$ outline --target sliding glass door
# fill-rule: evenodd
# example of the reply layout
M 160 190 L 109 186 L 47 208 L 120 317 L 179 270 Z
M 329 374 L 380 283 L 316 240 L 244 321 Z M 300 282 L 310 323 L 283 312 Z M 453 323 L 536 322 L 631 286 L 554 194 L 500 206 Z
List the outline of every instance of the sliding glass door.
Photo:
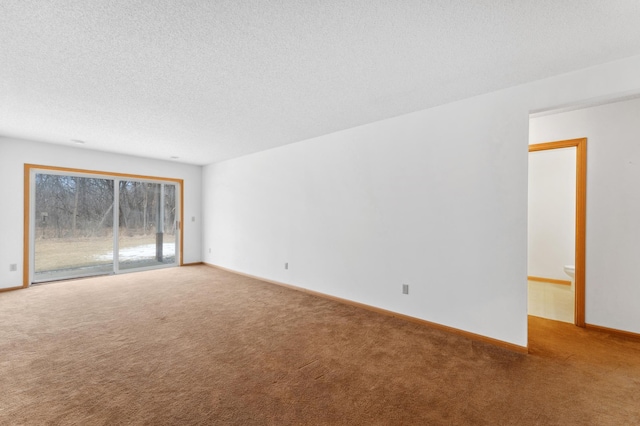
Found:
M 54 170 L 37 170 L 31 170 L 30 244 L 32 248 L 31 282 L 40 282 L 178 265 L 179 259 L 179 210 L 180 182 L 110 176 L 97 176 Z
M 142 181 L 122 180 L 119 183 L 119 194 L 120 218 L 118 245 L 118 268 L 122 270 L 170 264 L 174 264 L 176 260 L 176 222 L 176 188 L 175 184 L 157 183 L 151 183 Z
M 109 179 L 53 174 L 36 173 L 35 178 L 35 200 L 34 209 L 35 235 L 33 235 L 34 249 L 34 282 L 47 281 L 72 277 L 109 273 L 114 269 L 114 258 L 107 254 L 113 249 L 113 213 L 114 196 L 113 189 L 114 181 Z

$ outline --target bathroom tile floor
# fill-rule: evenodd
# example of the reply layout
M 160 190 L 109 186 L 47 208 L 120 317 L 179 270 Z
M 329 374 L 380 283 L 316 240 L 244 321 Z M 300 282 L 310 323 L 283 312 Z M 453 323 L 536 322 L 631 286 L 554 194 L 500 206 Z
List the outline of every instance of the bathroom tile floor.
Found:
M 574 292 L 571 287 L 572 286 L 532 281 L 528 281 L 528 314 L 534 316 L 571 323 L 574 323 Z

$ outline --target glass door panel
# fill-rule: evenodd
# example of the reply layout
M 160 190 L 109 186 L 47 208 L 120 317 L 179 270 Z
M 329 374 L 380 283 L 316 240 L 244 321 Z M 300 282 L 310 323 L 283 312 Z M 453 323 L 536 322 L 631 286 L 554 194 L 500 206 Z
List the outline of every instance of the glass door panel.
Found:
M 179 228 L 180 184 L 176 182 L 121 178 L 107 175 L 98 176 L 87 173 L 64 174 L 64 170 L 30 170 L 30 244 L 32 256 L 30 260 L 30 281 L 34 283 L 96 275 L 117 273 L 122 270 L 147 269 L 177 265 L 179 258 Z
M 34 232 L 34 271 L 33 282 L 38 282 L 108 273 L 113 272 L 113 235 L 114 179 L 109 179 L 39 173 L 35 173 Z
M 125 180 L 119 180 L 118 185 L 119 191 L 118 270 L 124 270 L 155 267 L 163 265 L 175 265 L 177 248 L 176 218 L 176 185 L 171 183 L 155 183 L 143 181 Z

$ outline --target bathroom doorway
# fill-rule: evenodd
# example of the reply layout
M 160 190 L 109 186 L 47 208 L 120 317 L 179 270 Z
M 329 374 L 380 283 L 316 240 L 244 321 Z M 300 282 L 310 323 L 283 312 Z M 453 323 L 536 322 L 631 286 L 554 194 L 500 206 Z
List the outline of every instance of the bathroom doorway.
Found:
M 569 275 L 566 275 L 566 279 L 558 279 L 557 271 L 565 265 L 561 264 L 553 266 L 556 272 L 554 277 L 544 276 L 549 274 L 544 273 L 536 275 L 529 272 L 530 298 L 534 297 L 540 300 L 529 300 L 529 314 L 548 317 L 540 312 L 544 312 L 545 297 L 548 303 L 563 303 L 562 298 L 568 303 L 573 303 L 573 321 L 568 321 L 572 318 L 566 316 L 566 305 L 563 318 L 560 312 L 558 317 L 551 316 L 551 319 L 558 319 L 573 323 L 581 327 L 585 327 L 585 244 L 586 222 L 586 138 L 566 140 L 529 145 L 529 160 L 531 166 L 532 155 L 546 151 L 553 154 L 557 158 L 568 155 L 575 160 L 575 185 L 575 198 L 573 231 L 574 283 L 571 283 Z M 540 230 L 535 237 L 539 240 L 553 237 L 544 235 L 544 230 Z M 550 250 L 561 249 L 552 243 Z M 546 260 L 540 259 L 538 263 L 543 265 Z M 539 270 L 543 270 L 544 266 L 536 266 Z M 530 230 L 529 239 L 534 238 Z M 559 307 L 552 307 L 551 310 L 555 310 Z M 529 270 L 534 265 L 529 264 Z M 573 300 L 565 299 L 570 296 Z M 546 184 L 553 185 L 553 181 Z M 553 223 L 553 214 L 550 219 Z M 538 310 L 532 313 L 531 309 Z

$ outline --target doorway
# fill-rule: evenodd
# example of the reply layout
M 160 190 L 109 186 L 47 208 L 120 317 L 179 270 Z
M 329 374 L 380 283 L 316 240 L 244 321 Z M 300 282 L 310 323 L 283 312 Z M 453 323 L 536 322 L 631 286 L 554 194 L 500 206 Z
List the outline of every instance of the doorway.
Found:
M 586 255 L 586 172 L 586 138 L 567 140 L 529 145 L 529 153 L 575 147 L 576 174 L 575 203 L 575 274 L 574 279 L 575 283 L 574 300 L 574 324 L 581 327 L 585 327 L 585 277 Z
M 25 266 L 23 285 L 66 279 L 175 266 L 180 262 L 181 246 L 180 229 L 182 181 L 173 179 L 127 175 L 43 166 L 25 165 L 25 259 L 29 259 Z

